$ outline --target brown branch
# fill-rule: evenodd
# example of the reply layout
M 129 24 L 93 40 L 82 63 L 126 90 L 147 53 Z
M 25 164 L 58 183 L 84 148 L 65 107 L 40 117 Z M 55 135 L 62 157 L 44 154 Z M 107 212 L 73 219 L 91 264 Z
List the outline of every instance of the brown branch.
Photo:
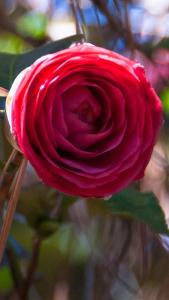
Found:
M 79 14 L 81 20 L 80 25 L 81 30 L 81 34 L 83 34 L 83 39 L 86 40 L 86 38 L 85 29 L 87 28 L 87 24 L 86 23 L 84 14 L 82 9 L 79 4 L 79 0 L 74 0 L 76 7 L 76 9 Z
M 34 240 L 33 238 L 32 257 L 30 263 L 28 267 L 28 268 L 25 281 L 23 285 L 23 288 L 21 294 L 21 299 L 23 300 L 27 300 L 29 296 L 29 291 L 33 283 L 34 277 L 36 270 L 38 264 L 40 251 L 41 245 L 41 241 L 40 237 L 36 236 L 35 236 Z
M 9 192 L 9 190 L 14 179 L 16 173 L 21 161 L 22 157 L 21 153 L 17 152 L 14 148 L 2 171 L 0 175 L 0 212 L 8 196 Z
M 10 270 L 11 272 L 12 277 L 15 288 L 17 294 L 19 299 L 22 300 L 21 295 L 21 287 L 23 283 L 23 276 L 20 267 L 17 257 L 17 256 L 12 246 L 8 245 L 6 251 L 7 256 Z
M 4 167 L 0 175 L 0 184 L 3 182 L 4 178 L 9 167 L 11 163 L 12 163 L 16 156 L 17 152 L 15 149 L 13 149 Z
M 75 22 L 76 32 L 76 34 L 80 34 L 82 33 L 81 31 L 81 27 L 79 23 L 77 12 L 77 8 L 74 0 L 69 0 L 70 6 L 70 7 L 72 11 L 73 18 Z
M 139 45 L 134 39 L 133 34 L 131 28 L 128 11 L 128 6 L 129 0 L 125 0 L 123 6 L 124 6 L 125 14 L 125 22 L 123 22 L 123 19 L 121 13 L 120 8 L 118 5 L 118 1 L 116 0 L 114 0 L 114 3 L 118 12 L 118 17 L 116 16 L 114 17 L 111 11 L 108 7 L 104 1 L 98 0 L 92 0 L 92 1 L 96 7 L 100 10 L 102 14 L 106 17 L 109 24 L 114 33 L 117 36 L 124 38 L 129 48 L 132 52 L 132 54 L 135 49 L 141 49 L 142 45 Z
M 127 38 L 128 42 L 131 52 L 132 55 L 135 49 L 135 43 L 134 41 L 132 32 L 130 22 L 128 8 L 128 0 L 126 0 L 124 1 L 125 17 L 125 23 Z
M 122 24 L 120 24 L 116 21 L 105 3 L 105 1 L 103 4 L 103 1 L 97 0 L 92 0 L 92 1 L 98 8 L 107 18 L 108 21 L 111 26 L 112 29 L 116 32 L 123 36 L 124 36 L 125 32 L 123 27 Z
M 13 191 L 9 200 L 9 205 L 8 203 L 7 211 L 5 216 L 0 234 L 0 261 L 1 261 L 3 256 L 6 244 L 13 218 L 17 204 L 21 188 L 21 186 L 24 175 L 26 168 L 27 162 L 24 158 L 22 162 L 20 165 L 17 176 L 15 184 Z

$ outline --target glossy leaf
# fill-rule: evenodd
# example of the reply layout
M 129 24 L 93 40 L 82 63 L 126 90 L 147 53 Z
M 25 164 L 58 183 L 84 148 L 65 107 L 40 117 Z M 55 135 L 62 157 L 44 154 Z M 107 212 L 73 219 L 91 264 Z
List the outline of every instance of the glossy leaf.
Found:
M 0 86 L 10 90 L 12 83 L 18 74 L 24 69 L 32 64 L 35 60 L 44 55 L 56 52 L 60 50 L 62 50 L 68 47 L 73 43 L 81 41 L 82 37 L 82 35 L 74 35 L 54 42 L 48 43 L 31 51 L 21 54 L 10 54 L 0 53 Z
M 141 193 L 133 188 L 129 188 L 113 196 L 110 200 L 106 201 L 105 200 L 105 204 L 110 210 L 113 214 L 117 214 L 122 216 L 131 217 L 145 223 L 151 227 L 151 229 L 158 233 L 169 234 L 169 231 L 166 223 L 164 214 L 155 197 L 153 194 L 147 194 Z

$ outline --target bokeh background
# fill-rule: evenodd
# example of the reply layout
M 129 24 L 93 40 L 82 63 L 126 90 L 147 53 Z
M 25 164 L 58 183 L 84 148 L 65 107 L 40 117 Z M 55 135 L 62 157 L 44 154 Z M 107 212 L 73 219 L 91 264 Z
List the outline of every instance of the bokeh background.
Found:
M 29 165 L 24 181 L 24 185 L 10 235 L 6 252 L 0 268 L 0 299 L 67 300 L 169 300 L 169 273 L 168 240 L 166 236 L 155 235 L 147 226 L 135 221 L 118 217 L 113 217 L 105 212 L 101 215 L 97 208 L 80 198 L 75 204 L 73 199 L 66 198 L 55 191 L 43 186 Z M 164 126 L 143 179 L 139 186 L 142 192 L 153 191 L 165 213 L 166 219 L 169 219 L 169 137 L 168 133 L 169 117 L 169 0 L 74 0 L 0 0 L 0 52 L 19 54 L 40 46 L 48 42 L 57 40 L 76 34 L 78 29 L 84 33 L 87 41 L 94 44 L 111 49 L 138 61 L 144 65 L 146 74 L 162 101 L 164 113 Z M 12 148 L 4 139 L 3 129 L 1 127 L 0 145 L 1 149 L 0 160 L 6 160 Z M 81 28 L 75 28 L 77 19 Z

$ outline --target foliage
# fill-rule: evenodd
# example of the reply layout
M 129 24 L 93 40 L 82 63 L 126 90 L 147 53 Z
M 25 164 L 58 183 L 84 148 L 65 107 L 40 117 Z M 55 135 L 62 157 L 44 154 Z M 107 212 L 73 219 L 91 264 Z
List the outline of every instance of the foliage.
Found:
M 19 19 L 17 23 L 17 27 L 20 32 L 27 36 L 31 36 L 38 39 L 42 39 L 45 36 L 46 32 L 47 21 L 44 15 L 39 13 L 28 13 L 30 14 L 26 14 Z
M 157 200 L 153 194 L 144 194 L 137 191 L 136 189 L 131 188 L 129 189 L 121 191 L 123 192 L 117 194 L 107 201 L 106 205 L 110 208 L 113 213 L 128 217 L 128 216 L 136 219 L 148 225 L 155 231 L 159 233 L 168 234 L 169 234 L 169 231 L 167 227 L 163 211 L 162 210 L 157 201 Z
M 48 54 L 53 53 L 66 48 L 70 46 L 72 43 L 77 42 L 81 40 L 81 36 L 79 35 L 75 36 L 69 37 L 59 41 L 49 43 L 45 45 L 22 54 L 10 54 L 0 53 L 0 62 L 1 60 L 0 69 L 0 86 L 2 86 L 8 89 L 9 89 L 17 75 L 24 69 L 32 64 L 35 60 L 44 55 Z

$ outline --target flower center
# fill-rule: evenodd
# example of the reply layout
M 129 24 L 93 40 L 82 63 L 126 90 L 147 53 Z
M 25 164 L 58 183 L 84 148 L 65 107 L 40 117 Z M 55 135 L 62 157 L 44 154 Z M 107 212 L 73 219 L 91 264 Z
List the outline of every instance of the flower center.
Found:
M 75 111 L 74 109 L 74 112 L 78 117 L 80 120 L 84 122 L 89 124 L 93 124 L 95 120 L 95 115 L 90 104 L 86 101 L 85 101 L 81 103 Z

